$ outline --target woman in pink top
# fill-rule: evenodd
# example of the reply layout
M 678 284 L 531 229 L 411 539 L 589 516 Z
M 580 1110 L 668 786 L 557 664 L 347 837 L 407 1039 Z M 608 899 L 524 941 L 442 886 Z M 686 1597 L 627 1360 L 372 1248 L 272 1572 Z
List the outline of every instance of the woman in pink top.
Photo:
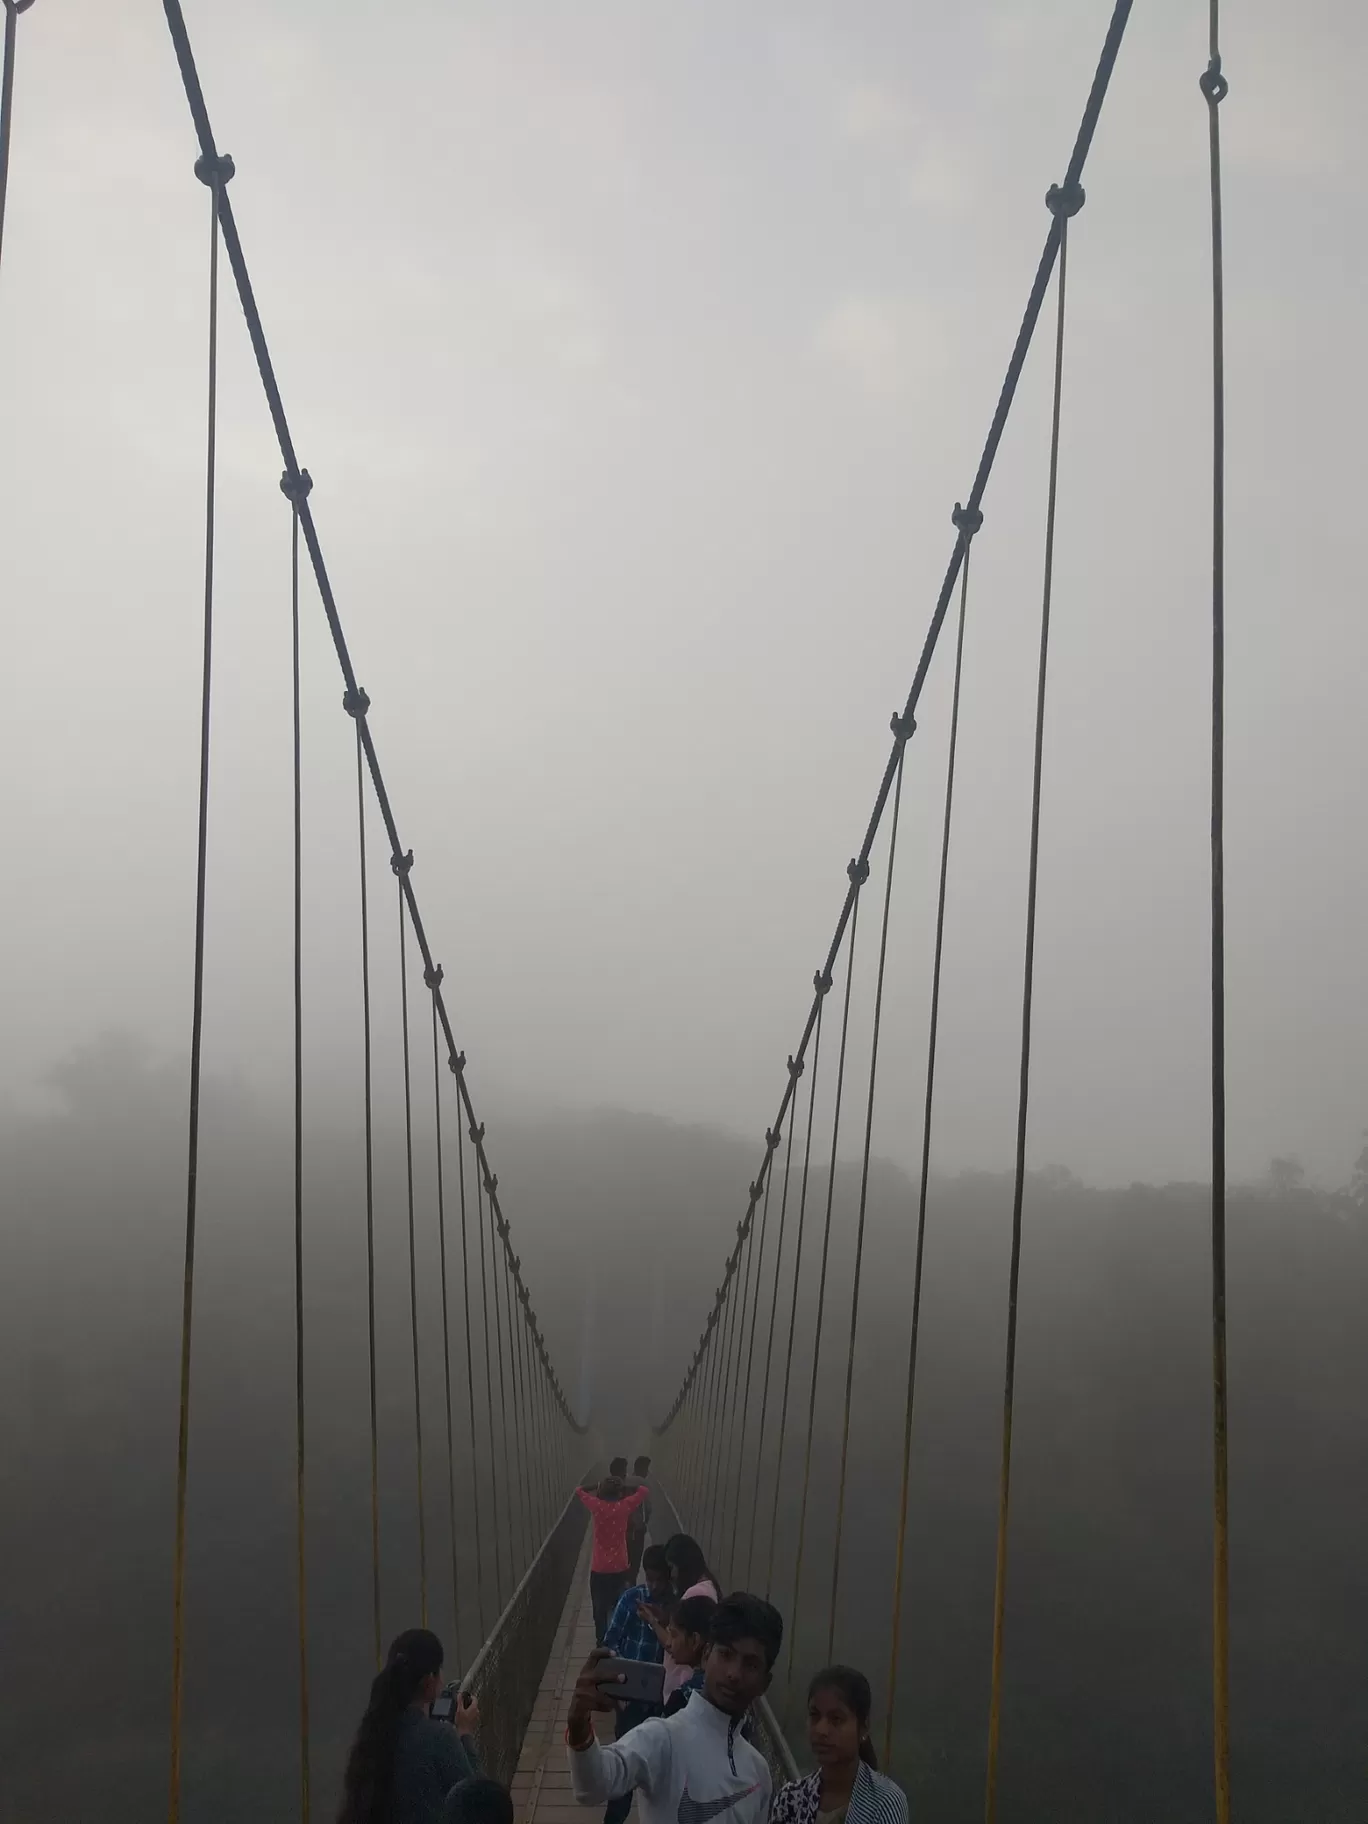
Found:
M 597 1645 L 602 1645 L 604 1633 L 618 1598 L 629 1583 L 630 1563 L 627 1541 L 627 1527 L 630 1516 L 647 1498 L 649 1490 L 644 1486 L 626 1492 L 620 1479 L 609 1477 L 602 1481 L 595 1492 L 583 1487 L 577 1490 L 578 1498 L 590 1513 L 593 1530 L 590 1587 Z
M 666 1544 L 666 1555 L 675 1601 L 696 1596 L 707 1596 L 716 1602 L 721 1600 L 720 1591 L 708 1568 L 701 1548 L 691 1536 L 677 1533 Z M 663 1623 L 656 1630 L 664 1648 L 664 1697 L 667 1702 L 673 1692 L 689 1681 L 692 1669 L 675 1661 L 668 1649 Z

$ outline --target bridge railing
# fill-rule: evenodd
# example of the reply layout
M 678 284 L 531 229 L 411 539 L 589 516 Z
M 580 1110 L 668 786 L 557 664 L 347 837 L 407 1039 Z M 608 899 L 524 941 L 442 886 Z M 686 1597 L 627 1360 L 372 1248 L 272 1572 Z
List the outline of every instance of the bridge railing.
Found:
M 789 1744 L 768 1701 L 763 1697 L 753 1709 L 750 1739 L 766 1759 L 776 1786 L 802 1776 Z M 653 1539 L 664 1544 L 673 1533 L 685 1532 L 698 1539 L 707 1555 L 707 1539 L 684 1523 L 671 1496 L 658 1480 L 653 1479 L 651 1485 L 651 1514 L 650 1529 Z
M 463 1679 L 461 1688 L 475 1696 L 480 1708 L 481 1724 L 477 1740 L 484 1773 L 510 1786 L 581 1552 L 589 1515 L 572 1493 Z

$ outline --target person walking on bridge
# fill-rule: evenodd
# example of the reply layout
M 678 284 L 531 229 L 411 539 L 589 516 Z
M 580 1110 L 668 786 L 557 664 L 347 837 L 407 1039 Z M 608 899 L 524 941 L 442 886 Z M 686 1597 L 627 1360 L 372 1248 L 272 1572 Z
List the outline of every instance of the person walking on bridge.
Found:
M 599 1806 L 636 1794 L 642 1824 L 707 1824 L 725 1816 L 726 1824 L 767 1824 L 772 1782 L 766 1760 L 740 1733 L 746 1714 L 768 1688 L 782 1641 L 783 1621 L 771 1604 L 756 1596 L 740 1592 L 717 1606 L 710 1626 L 702 1689 L 674 1717 L 647 1720 L 612 1745 L 597 1742 L 592 1718 L 613 1708 L 610 1683 L 600 1683 L 600 1663 L 609 1655 L 596 1648 L 580 1673 L 571 1702 L 566 1737 L 574 1798 L 583 1806 Z
M 615 1604 L 630 1580 L 626 1530 L 630 1515 L 647 1499 L 647 1489 L 641 1488 L 628 1492 L 619 1478 L 608 1476 L 592 1492 L 588 1486 L 577 1489 L 578 1498 L 590 1513 L 593 1529 L 590 1586 L 596 1641 L 601 1647 Z
M 627 1533 L 630 1578 L 634 1584 L 637 1580 L 646 1540 L 652 1505 L 648 1489 L 646 1499 L 630 1518 Z M 633 1464 L 632 1476 L 629 1486 L 635 1488 L 645 1484 L 650 1473 L 651 1459 L 646 1455 L 638 1455 Z

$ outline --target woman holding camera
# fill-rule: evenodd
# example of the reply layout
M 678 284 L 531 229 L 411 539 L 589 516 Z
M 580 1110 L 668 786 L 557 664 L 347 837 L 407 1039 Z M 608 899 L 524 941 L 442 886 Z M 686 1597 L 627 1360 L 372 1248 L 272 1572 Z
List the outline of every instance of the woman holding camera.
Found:
M 406 1630 L 391 1645 L 384 1665 L 372 1684 L 369 1702 L 349 1754 L 338 1824 L 439 1824 L 446 1796 L 457 1783 L 478 1777 L 480 1769 L 473 1739 L 480 1722 L 478 1706 L 471 1698 L 455 1700 L 451 1720 L 436 1720 L 430 1713 L 432 1704 L 442 1695 L 443 1646 L 438 1637 L 426 1629 Z

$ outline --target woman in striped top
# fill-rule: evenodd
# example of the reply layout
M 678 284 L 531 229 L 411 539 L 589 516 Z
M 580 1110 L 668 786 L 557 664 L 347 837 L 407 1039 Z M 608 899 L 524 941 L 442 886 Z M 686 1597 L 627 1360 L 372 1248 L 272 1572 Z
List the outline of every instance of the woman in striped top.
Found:
M 808 1741 L 818 1768 L 804 1779 L 785 1784 L 775 1794 L 769 1824 L 907 1824 L 907 1803 L 901 1788 L 879 1772 L 869 1732 L 872 1695 L 868 1679 L 853 1668 L 836 1665 L 819 1672 L 808 1687 Z

